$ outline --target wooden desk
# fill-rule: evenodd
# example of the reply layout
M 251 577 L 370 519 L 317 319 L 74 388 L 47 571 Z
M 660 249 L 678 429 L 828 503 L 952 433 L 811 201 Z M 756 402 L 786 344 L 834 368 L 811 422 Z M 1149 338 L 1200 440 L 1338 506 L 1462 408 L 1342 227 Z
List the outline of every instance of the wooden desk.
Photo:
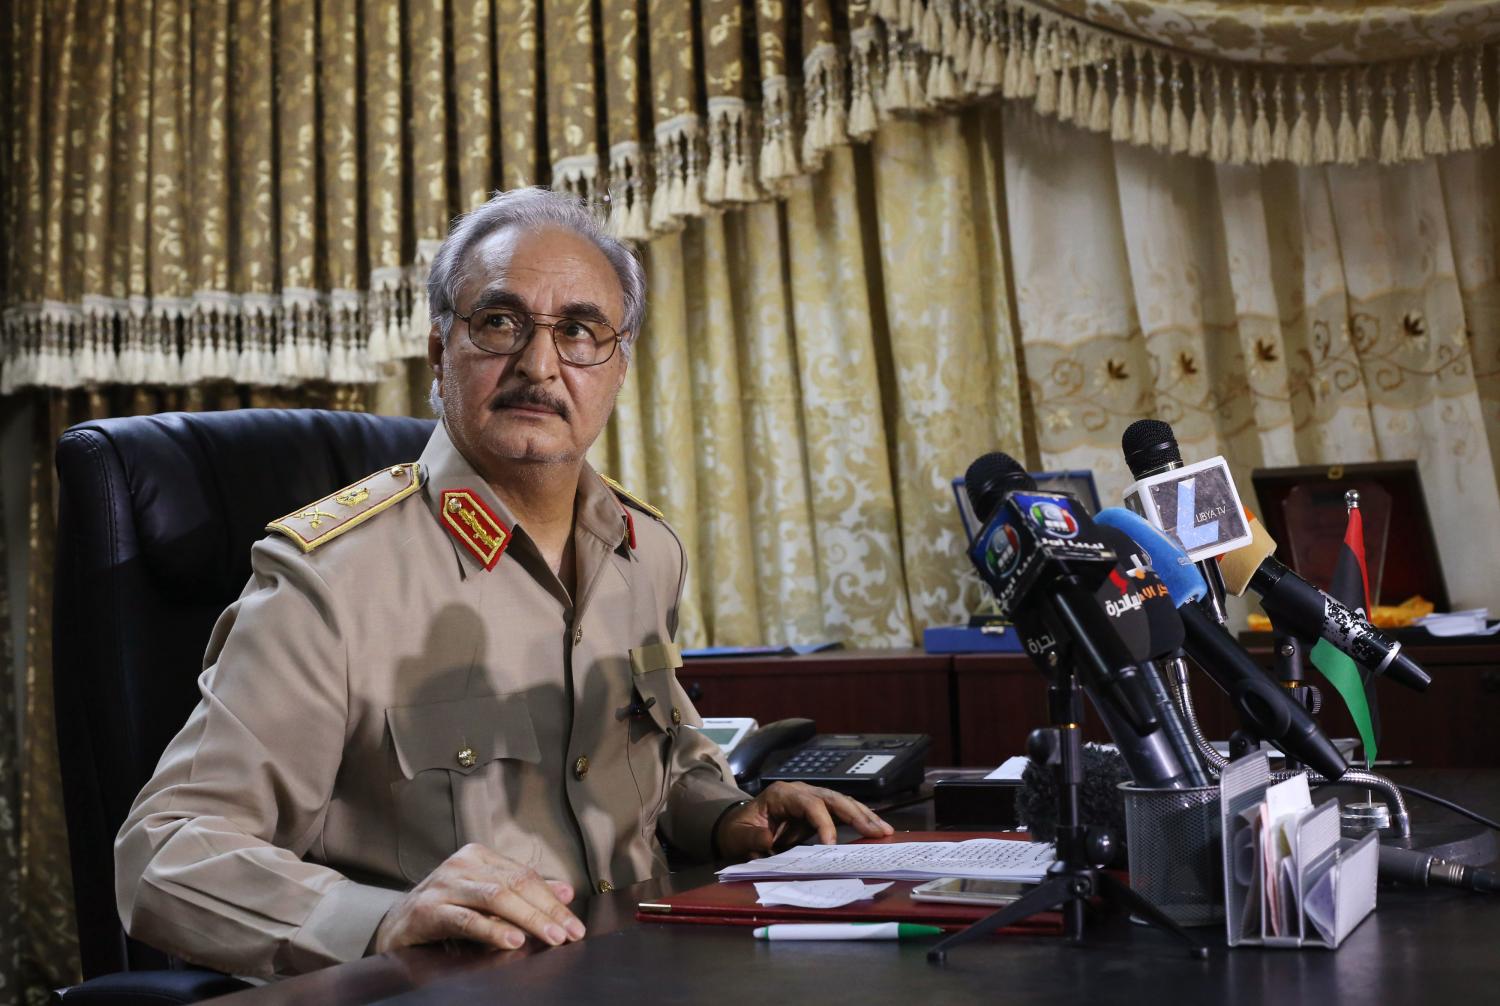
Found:
M 584 941 L 556 948 L 495 953 L 422 947 L 347 964 L 217 1000 L 233 1006 L 335 1006 L 379 1002 L 408 1004 L 493 1003 L 564 1004 L 699 1004 L 764 1006 L 858 1002 L 871 1006 L 936 1002 L 1191 1003 L 1464 1003 L 1482 1000 L 1500 983 L 1500 898 L 1439 889 L 1381 889 L 1377 911 L 1354 931 L 1337 952 L 1224 948 L 1222 927 L 1200 930 L 1213 948 L 1207 961 L 1191 960 L 1167 938 L 1117 917 L 1102 919 L 1088 931 L 1089 946 L 1073 947 L 1054 937 L 1006 937 L 958 949 L 942 967 L 925 961 L 926 943 L 768 944 L 754 941 L 743 928 L 640 923 L 633 919 L 635 903 L 710 882 L 713 868 L 697 867 L 612 894 L 589 898 L 578 908 L 591 934 Z M 1437 790 L 1493 814 L 1500 811 L 1500 772 L 1407 772 L 1397 780 Z M 1453 821 L 1451 814 L 1415 806 L 1418 821 Z M 920 820 L 906 819 L 901 825 L 919 830 Z

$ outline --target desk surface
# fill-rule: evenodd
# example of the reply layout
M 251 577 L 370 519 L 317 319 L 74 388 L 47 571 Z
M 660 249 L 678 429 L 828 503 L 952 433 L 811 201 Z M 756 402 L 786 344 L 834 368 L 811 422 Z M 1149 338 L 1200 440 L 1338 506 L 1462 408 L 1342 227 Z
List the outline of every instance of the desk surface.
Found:
M 744 928 L 635 922 L 634 904 L 710 882 L 712 867 L 698 867 L 585 902 L 579 909 L 591 934 L 582 942 L 555 948 L 494 953 L 421 947 L 348 964 L 220 999 L 234 1006 L 289 1006 L 386 1002 L 406 1004 L 491 1003 L 626 1004 L 637 1002 L 767 1006 L 778 1003 L 894 1003 L 1008 1001 L 1236 1003 L 1295 1002 L 1465 1002 L 1500 979 L 1500 898 L 1442 889 L 1380 889 L 1378 909 L 1334 952 L 1223 948 L 1222 927 L 1200 930 L 1214 947 L 1207 962 L 1189 959 L 1175 944 L 1118 916 L 1093 921 L 1086 946 L 1072 946 L 1055 937 L 1005 937 L 955 950 L 943 966 L 926 962 L 927 943 L 769 944 L 753 940 Z M 1492 814 L 1500 809 L 1500 773 L 1489 771 L 1402 772 L 1396 777 Z M 913 830 L 923 827 L 931 808 L 914 808 L 891 816 Z M 1452 815 L 1418 804 L 1411 808 L 1417 822 L 1453 822 Z

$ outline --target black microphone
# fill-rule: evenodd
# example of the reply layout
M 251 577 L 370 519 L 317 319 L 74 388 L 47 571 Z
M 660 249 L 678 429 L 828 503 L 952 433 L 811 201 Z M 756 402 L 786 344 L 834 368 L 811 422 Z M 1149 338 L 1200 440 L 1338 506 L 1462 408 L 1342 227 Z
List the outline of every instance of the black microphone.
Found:
M 1137 553 L 1140 549 L 1128 535 L 1112 527 L 1101 524 L 1095 529 L 1101 538 L 1119 557 L 1115 568 L 1096 592 L 1095 597 L 1135 659 L 1142 677 L 1155 696 L 1163 729 L 1192 786 L 1209 786 L 1212 781 L 1182 718 L 1180 711 L 1168 692 L 1156 661 L 1179 654 L 1184 642 L 1184 629 L 1167 588 Z
M 1141 480 L 1160 473 L 1185 467 L 1172 427 L 1162 420 L 1143 419 L 1132 423 L 1122 434 L 1122 449 L 1127 466 L 1136 480 Z M 1217 566 L 1212 560 L 1202 560 L 1197 565 L 1207 587 L 1206 601 L 1214 618 L 1222 625 L 1227 619 L 1225 601 L 1226 591 Z
M 1161 722 L 1176 709 L 1160 700 L 1166 694 L 1158 678 L 1154 688 L 1116 632 L 1095 595 L 1117 564 L 1117 556 L 1099 536 L 1097 527 L 1076 499 L 1065 493 L 1039 492 L 1021 464 L 998 452 L 977 459 L 965 475 L 969 498 L 984 526 L 969 549 L 969 557 L 993 593 L 1000 613 L 1016 628 L 1035 664 L 1050 677 L 1063 665 L 1075 667 L 1084 690 L 1140 785 L 1177 789 L 1194 784 L 1194 774 L 1182 764 Z
M 1421 667 L 1402 652 L 1402 644 L 1380 633 L 1364 616 L 1307 582 L 1274 557 L 1276 544 L 1258 521 L 1250 520 L 1251 544 L 1222 555 L 1218 563 L 1227 589 L 1240 596 L 1247 587 L 1256 591 L 1266 612 L 1275 621 L 1294 628 L 1300 634 L 1321 637 L 1352 658 L 1357 663 L 1414 690 L 1423 691 L 1431 684 L 1431 678 Z
M 1418 886 L 1446 886 L 1484 893 L 1500 893 L 1500 875 L 1492 870 L 1471 867 L 1439 858 L 1431 854 L 1382 844 L 1379 848 L 1379 879 Z

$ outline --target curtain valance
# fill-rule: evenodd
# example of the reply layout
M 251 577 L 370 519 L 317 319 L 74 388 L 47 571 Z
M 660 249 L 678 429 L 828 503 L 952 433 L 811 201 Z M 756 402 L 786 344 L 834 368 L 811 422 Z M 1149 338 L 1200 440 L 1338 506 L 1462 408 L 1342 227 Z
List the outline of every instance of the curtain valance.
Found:
M 255 384 L 372 381 L 383 362 L 424 353 L 426 269 L 450 219 L 498 188 L 541 182 L 571 189 L 598 205 L 616 235 L 641 242 L 712 210 L 780 196 L 791 178 L 819 169 L 830 148 L 871 137 L 890 118 L 942 110 L 998 94 L 1116 140 L 1229 163 L 1390 163 L 1493 143 L 1500 0 L 1442 0 L 1357 6 L 1102 0 L 706 0 L 243 0 L 223 4 L 180 0 L 15 0 L 3 15 L 4 281 L 0 389 L 119 383 L 173 385 L 225 378 Z

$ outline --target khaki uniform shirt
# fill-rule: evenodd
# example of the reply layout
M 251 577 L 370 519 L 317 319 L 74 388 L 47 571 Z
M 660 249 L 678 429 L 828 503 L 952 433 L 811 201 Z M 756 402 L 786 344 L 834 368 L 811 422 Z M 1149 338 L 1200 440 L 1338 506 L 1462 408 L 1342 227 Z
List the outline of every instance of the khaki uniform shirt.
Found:
M 252 547 L 252 580 L 215 626 L 199 683 L 203 699 L 167 750 L 116 839 L 118 909 L 130 935 L 198 963 L 245 975 L 289 974 L 360 957 L 392 903 L 464 843 L 478 842 L 582 891 L 608 891 L 667 871 L 657 832 L 690 857 L 710 858 L 713 826 L 727 806 L 744 799 L 715 744 L 683 724 L 702 725 L 674 674 L 681 661 L 672 639 L 685 567 L 682 545 L 664 522 L 621 500 L 585 465 L 575 509 L 576 599 L 569 595 L 512 515 L 454 447 L 440 423 L 419 461 L 380 472 L 273 525 L 280 529 Z

